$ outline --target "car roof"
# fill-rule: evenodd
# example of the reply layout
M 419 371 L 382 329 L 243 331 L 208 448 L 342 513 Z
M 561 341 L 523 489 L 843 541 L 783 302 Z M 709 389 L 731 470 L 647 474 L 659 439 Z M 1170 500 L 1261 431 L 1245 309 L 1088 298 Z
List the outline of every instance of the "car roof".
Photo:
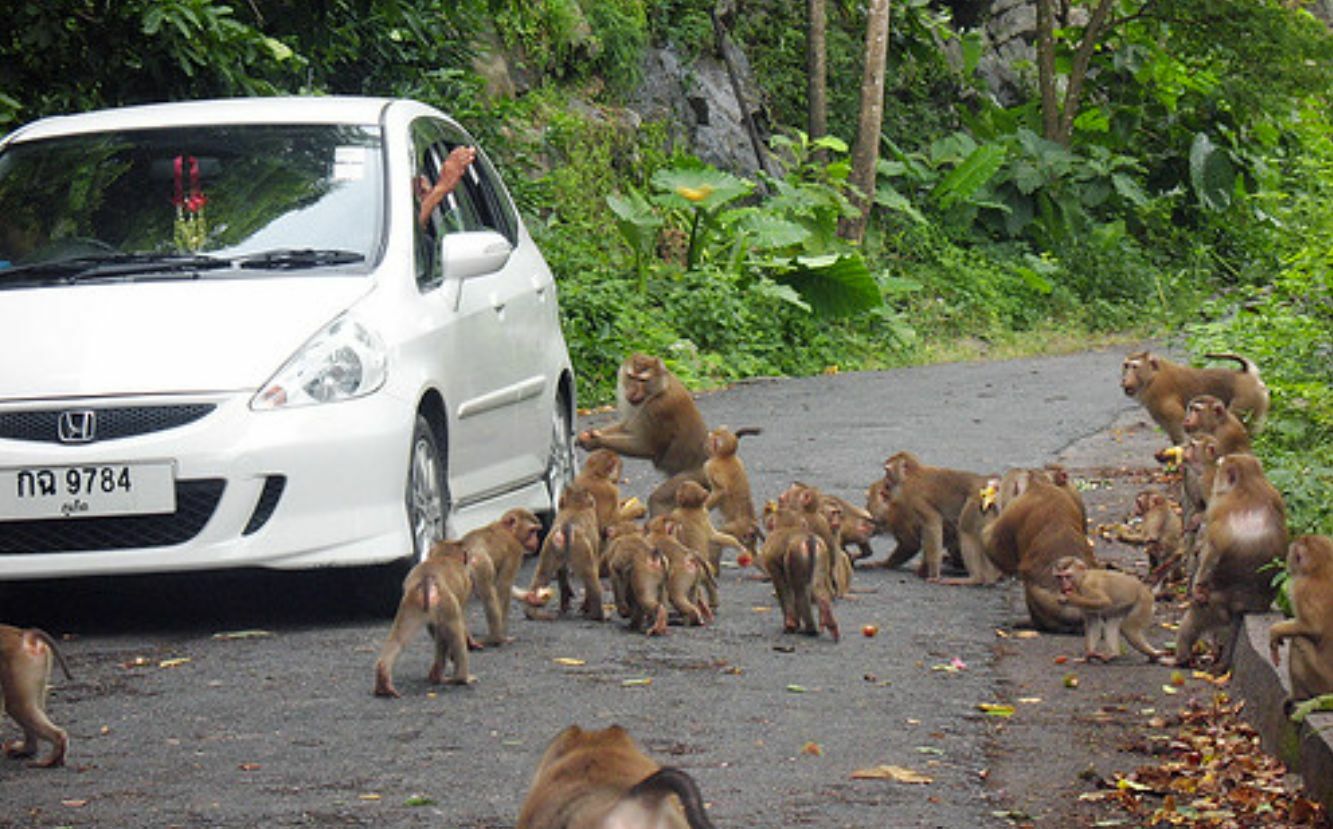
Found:
M 278 96 L 267 97 L 217 99 L 141 105 L 44 118 L 20 128 L 8 136 L 3 143 L 82 133 L 123 129 L 145 129 L 193 124 L 351 124 L 379 125 L 388 106 L 399 106 L 428 108 L 416 102 L 392 98 L 347 96 Z

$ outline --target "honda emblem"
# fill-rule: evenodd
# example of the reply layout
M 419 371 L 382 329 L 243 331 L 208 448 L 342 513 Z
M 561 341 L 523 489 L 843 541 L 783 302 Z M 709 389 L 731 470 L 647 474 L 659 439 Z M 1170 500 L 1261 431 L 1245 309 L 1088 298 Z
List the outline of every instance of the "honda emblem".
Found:
M 58 421 L 58 438 L 63 443 L 89 443 L 95 439 L 96 416 L 94 410 L 72 410 L 61 412 Z

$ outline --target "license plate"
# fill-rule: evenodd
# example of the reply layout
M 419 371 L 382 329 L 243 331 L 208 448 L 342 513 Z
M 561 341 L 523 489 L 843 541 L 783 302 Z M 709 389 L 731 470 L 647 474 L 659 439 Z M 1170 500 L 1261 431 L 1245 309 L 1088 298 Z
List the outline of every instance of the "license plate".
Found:
M 0 520 L 31 520 L 69 518 L 86 518 L 125 515 L 171 513 L 175 511 L 174 465 L 170 462 L 17 468 L 0 469 Z

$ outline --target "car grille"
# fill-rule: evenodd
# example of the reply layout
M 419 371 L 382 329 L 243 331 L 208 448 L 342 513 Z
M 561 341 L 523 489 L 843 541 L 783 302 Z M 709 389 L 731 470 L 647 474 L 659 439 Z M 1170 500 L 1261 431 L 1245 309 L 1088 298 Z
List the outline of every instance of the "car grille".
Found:
M 192 539 L 201 531 L 215 511 L 225 488 L 225 481 L 220 478 L 176 481 L 176 511 L 172 514 L 96 518 L 31 520 L 0 522 L 0 554 L 24 554 L 149 548 L 176 545 Z
M 63 443 L 59 434 L 59 420 L 62 414 L 71 411 L 91 411 L 95 419 L 95 434 L 91 442 L 119 439 L 166 430 L 191 423 L 207 415 L 216 408 L 215 403 L 151 406 L 87 408 L 79 409 L 72 407 L 60 409 L 0 413 L 0 438 L 34 442 Z

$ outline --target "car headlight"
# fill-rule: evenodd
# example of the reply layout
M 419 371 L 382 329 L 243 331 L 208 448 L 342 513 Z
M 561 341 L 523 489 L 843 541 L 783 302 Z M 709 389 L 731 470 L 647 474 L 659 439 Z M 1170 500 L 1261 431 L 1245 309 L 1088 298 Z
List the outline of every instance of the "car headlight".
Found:
M 371 394 L 383 386 L 387 373 L 386 349 L 380 337 L 353 318 L 341 317 L 328 325 L 303 346 L 251 400 L 253 410 L 271 410 L 343 401 Z

